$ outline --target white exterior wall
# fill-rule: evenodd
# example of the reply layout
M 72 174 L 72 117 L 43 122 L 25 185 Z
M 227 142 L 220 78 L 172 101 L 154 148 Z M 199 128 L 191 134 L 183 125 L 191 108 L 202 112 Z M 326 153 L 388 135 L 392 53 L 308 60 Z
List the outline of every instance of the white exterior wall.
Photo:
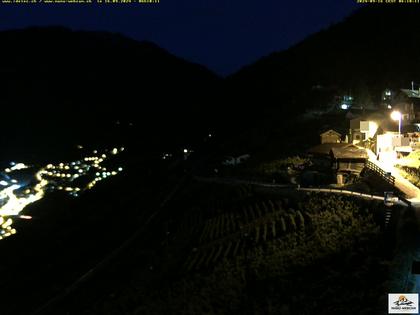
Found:
M 386 134 L 378 135 L 377 138 L 376 154 L 395 151 L 397 147 L 401 149 L 398 150 L 406 152 L 410 145 L 410 138 L 408 137 L 399 136 L 398 134 L 388 133 Z
M 373 138 L 378 128 L 378 124 L 372 121 L 361 121 L 360 124 L 360 131 L 365 134 L 365 138 L 367 139 L 369 138 Z
M 383 134 L 377 136 L 377 150 L 376 154 L 393 151 L 393 139 L 394 135 L 390 134 Z
M 407 137 L 400 136 L 396 135 L 398 136 L 393 136 L 392 140 L 392 144 L 394 147 L 409 146 L 410 144 L 410 139 Z

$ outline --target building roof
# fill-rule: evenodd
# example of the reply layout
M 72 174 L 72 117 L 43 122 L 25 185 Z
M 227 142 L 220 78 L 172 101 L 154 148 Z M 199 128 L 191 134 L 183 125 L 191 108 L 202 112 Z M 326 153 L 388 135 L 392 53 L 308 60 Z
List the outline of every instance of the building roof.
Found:
M 354 145 L 350 144 L 350 145 L 343 147 L 335 147 L 331 148 L 331 154 L 333 158 L 338 159 L 367 159 L 368 157 L 366 150 L 366 149 L 358 147 Z
M 332 129 L 330 129 L 320 134 L 320 136 L 327 135 L 325 134 L 330 134 L 332 133 L 340 137 L 341 137 L 341 134 L 336 131 Z
M 410 98 L 420 98 L 420 91 L 418 90 L 405 89 L 401 89 L 401 93 L 402 92 L 407 96 Z

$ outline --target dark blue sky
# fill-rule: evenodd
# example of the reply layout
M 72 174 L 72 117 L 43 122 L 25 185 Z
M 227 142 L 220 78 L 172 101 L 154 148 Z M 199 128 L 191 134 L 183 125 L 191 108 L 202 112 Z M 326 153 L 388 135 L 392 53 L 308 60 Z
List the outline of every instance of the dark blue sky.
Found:
M 88 5 L 40 4 L 35 6 L 23 5 L 8 5 L 0 4 L 0 29 L 8 29 L 39 25 L 63 25 L 74 29 L 97 30 L 104 30 L 122 33 L 138 40 L 150 40 L 178 56 L 205 65 L 215 72 L 225 75 L 234 72 L 244 65 L 254 62 L 259 58 L 272 52 L 284 49 L 313 33 L 341 20 L 358 7 L 355 0 L 241 0 L 223 0 L 219 1 L 203 0 L 161 0 L 161 4 L 147 5 Z

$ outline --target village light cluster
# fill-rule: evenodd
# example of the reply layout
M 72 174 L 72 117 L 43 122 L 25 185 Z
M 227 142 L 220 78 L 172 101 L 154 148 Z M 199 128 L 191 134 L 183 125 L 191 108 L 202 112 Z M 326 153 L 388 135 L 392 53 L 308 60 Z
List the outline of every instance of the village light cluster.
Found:
M 94 151 L 95 155 L 85 157 L 80 160 L 67 163 L 62 163 L 55 165 L 50 164 L 46 166 L 46 168 L 42 170 L 40 174 L 42 178 L 46 178 L 50 182 L 54 183 L 54 189 L 68 191 L 73 196 L 77 197 L 80 191 L 93 188 L 98 182 L 110 176 L 116 175 L 123 170 L 121 166 L 116 170 L 109 170 L 105 167 L 101 165 L 106 159 L 123 151 L 125 149 L 123 148 L 114 148 L 107 153 L 99 154 L 97 150 Z M 81 177 L 89 176 L 90 174 L 95 177 L 87 184 L 83 187 L 80 187 L 74 184 L 74 181 Z
M 2 173 L 5 179 L 0 181 L 0 185 L 3 186 L 0 192 L 0 240 L 16 233 L 16 230 L 12 226 L 13 218 L 28 219 L 32 218 L 29 216 L 19 214 L 26 206 L 43 198 L 47 192 L 58 190 L 65 191 L 76 198 L 81 192 L 91 189 L 100 181 L 111 176 L 116 175 L 124 169 L 120 166 L 115 170 L 110 170 L 101 164 L 112 156 L 116 155 L 124 150 L 124 147 L 111 149 L 99 155 L 96 149 L 94 154 L 79 160 L 65 163 L 53 164 L 49 164 L 36 171 L 35 167 L 26 165 L 22 163 L 11 163 L 12 167 L 6 168 Z M 18 180 L 19 176 L 18 171 L 25 170 L 34 171 L 33 177 L 30 181 Z M 77 183 L 80 177 L 91 179 L 87 183 L 82 185 Z

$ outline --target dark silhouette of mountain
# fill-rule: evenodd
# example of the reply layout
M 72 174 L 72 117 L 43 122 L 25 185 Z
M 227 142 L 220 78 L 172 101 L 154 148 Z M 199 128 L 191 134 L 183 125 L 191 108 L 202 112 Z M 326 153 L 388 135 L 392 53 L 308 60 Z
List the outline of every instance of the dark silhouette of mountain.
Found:
M 211 118 L 215 108 L 213 98 L 221 79 L 204 67 L 174 56 L 150 42 L 137 42 L 121 35 L 104 32 L 95 32 L 73 31 L 59 27 L 33 28 L 0 32 L 0 43 L 3 48 L 0 53 L 0 81 L 1 85 L 0 102 L 3 112 L 3 126 L 12 132 L 5 133 L 0 138 L 3 145 L 25 139 L 29 142 L 37 141 L 36 137 L 51 138 L 51 141 L 64 142 L 64 138 L 79 141 L 96 134 L 96 138 L 105 142 L 119 133 L 152 144 L 162 144 L 162 140 L 171 143 L 181 141 L 185 135 L 193 133 L 197 136 L 210 127 Z
M 189 143 L 191 137 L 201 138 L 209 129 L 222 128 L 230 135 L 262 126 L 267 130 L 280 123 L 302 113 L 307 109 L 327 105 L 335 96 L 350 93 L 360 102 L 379 102 L 381 91 L 386 88 L 396 89 L 410 86 L 411 81 L 420 83 L 420 36 L 417 31 L 420 25 L 420 6 L 376 5 L 362 8 L 343 21 L 311 36 L 287 50 L 273 53 L 223 80 L 204 67 L 178 58 L 149 42 L 138 42 L 117 34 L 102 32 L 78 32 L 58 27 L 30 29 L 0 32 L 0 41 L 4 48 L 0 53 L 0 102 L 6 127 L 15 131 L 10 141 L 10 133 L 0 135 L 0 143 L 17 142 L 27 136 L 31 142 L 37 136 L 50 136 L 56 142 L 66 135 L 76 142 L 85 139 L 87 134 L 105 143 L 114 138 L 129 137 L 131 142 L 164 148 L 170 144 Z
M 302 112 L 305 108 L 316 107 L 326 99 L 319 100 L 320 91 L 332 93 L 352 93 L 361 99 L 366 98 L 367 92 L 373 101 L 379 101 L 381 91 L 387 87 L 395 89 L 411 86 L 411 81 L 420 82 L 420 34 L 416 31 L 420 26 L 420 7 L 413 5 L 398 6 L 394 5 L 377 5 L 361 8 L 343 21 L 311 36 L 287 50 L 273 53 L 242 69 L 228 78 L 229 89 L 242 96 L 242 102 L 274 107 L 285 112 Z

